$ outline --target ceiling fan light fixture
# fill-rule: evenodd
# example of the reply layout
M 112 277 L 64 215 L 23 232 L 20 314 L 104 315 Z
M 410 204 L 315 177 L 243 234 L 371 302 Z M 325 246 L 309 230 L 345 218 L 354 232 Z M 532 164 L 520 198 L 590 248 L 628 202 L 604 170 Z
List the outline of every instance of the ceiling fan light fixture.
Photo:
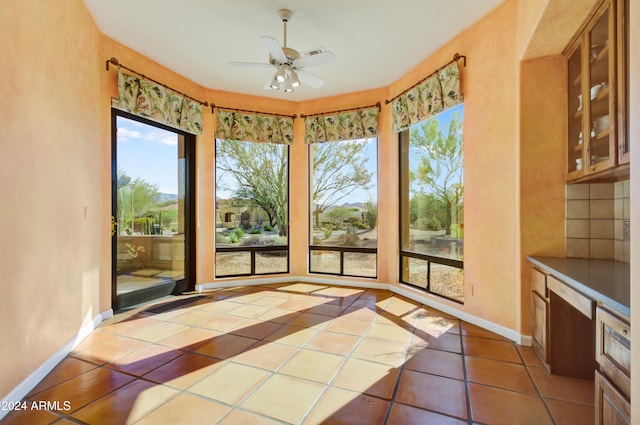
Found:
M 284 82 L 286 77 L 286 75 L 284 67 L 283 68 L 282 66 L 278 68 L 274 77 L 277 82 L 280 83 Z
M 293 88 L 297 88 L 300 86 L 300 82 L 296 71 L 292 71 L 290 76 L 291 84 Z
M 279 90 L 280 86 L 276 78 L 275 73 L 270 83 L 270 88 L 274 90 Z
M 294 90 L 291 79 L 288 75 L 284 83 L 284 92 L 289 93 L 294 91 Z

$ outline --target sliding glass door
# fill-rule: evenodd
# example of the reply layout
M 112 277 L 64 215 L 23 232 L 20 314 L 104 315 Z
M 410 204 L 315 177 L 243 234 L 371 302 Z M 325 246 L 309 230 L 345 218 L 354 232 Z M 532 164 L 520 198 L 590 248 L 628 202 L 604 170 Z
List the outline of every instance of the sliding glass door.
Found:
M 113 200 L 112 232 L 113 246 L 113 305 L 116 310 L 165 296 L 193 289 L 194 282 L 190 275 L 193 269 L 190 261 L 193 257 L 192 247 L 193 199 L 190 192 L 192 168 L 190 162 L 194 145 L 194 136 L 114 110 L 113 115 L 113 162 L 112 166 Z

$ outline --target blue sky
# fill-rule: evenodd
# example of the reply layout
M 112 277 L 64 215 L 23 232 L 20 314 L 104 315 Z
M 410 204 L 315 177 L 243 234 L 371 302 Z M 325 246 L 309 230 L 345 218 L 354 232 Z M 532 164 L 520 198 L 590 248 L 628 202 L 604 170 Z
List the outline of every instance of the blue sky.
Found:
M 117 168 L 129 176 L 133 182 L 138 177 L 150 183 L 157 184 L 160 192 L 170 194 L 178 194 L 178 184 L 177 180 L 178 166 L 178 134 L 121 117 L 117 117 L 118 138 L 117 155 Z

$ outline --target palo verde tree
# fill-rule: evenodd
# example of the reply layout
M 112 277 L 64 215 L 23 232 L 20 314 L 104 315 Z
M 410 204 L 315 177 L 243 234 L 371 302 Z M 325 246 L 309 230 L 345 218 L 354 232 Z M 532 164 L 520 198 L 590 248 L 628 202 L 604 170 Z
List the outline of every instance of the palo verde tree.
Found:
M 229 182 L 232 187 L 224 188 L 232 191 L 235 197 L 249 201 L 252 206 L 262 209 L 266 214 L 270 226 L 278 228 L 280 236 L 286 236 L 288 224 L 287 212 L 288 174 L 288 150 L 286 145 L 263 143 L 241 142 L 217 139 L 216 164 L 218 174 L 218 182 L 224 182 L 226 176 L 231 177 Z
M 122 170 L 118 170 L 117 189 L 117 209 L 120 223 L 125 223 L 125 216 L 130 224 L 130 230 L 133 231 L 133 224 L 132 220 L 136 217 L 142 217 L 157 205 L 159 192 L 158 184 L 149 182 L 139 177 L 132 181 L 130 177 Z
M 371 186 L 371 180 L 373 173 L 367 169 L 367 156 L 363 154 L 367 144 L 367 140 L 355 140 L 344 143 L 327 143 L 311 145 L 311 157 L 313 172 L 312 197 L 316 227 L 320 226 L 319 219 L 320 215 L 346 198 L 357 189 L 368 190 Z
M 448 133 L 444 134 L 440 128 L 438 119 L 431 119 L 411 129 L 410 138 L 411 147 L 419 151 L 419 162 L 417 168 L 411 174 L 412 186 L 417 195 L 423 195 L 440 202 L 444 210 L 442 228 L 450 235 L 454 214 L 461 205 L 463 193 L 463 149 L 461 136 L 462 123 L 459 115 L 454 113 L 449 125 Z

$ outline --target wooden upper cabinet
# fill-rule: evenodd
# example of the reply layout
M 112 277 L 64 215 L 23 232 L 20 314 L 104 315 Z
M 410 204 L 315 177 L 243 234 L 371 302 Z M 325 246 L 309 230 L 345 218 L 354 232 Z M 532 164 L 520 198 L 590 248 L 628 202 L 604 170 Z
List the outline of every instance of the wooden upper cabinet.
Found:
M 617 167 L 621 164 L 628 163 L 629 146 L 627 137 L 626 96 L 628 73 L 626 69 L 626 45 L 625 4 L 626 0 L 603 0 L 589 17 L 566 51 L 568 76 L 567 181 L 581 181 L 601 177 L 624 177 L 625 171 Z M 625 170 L 628 175 L 628 165 Z

